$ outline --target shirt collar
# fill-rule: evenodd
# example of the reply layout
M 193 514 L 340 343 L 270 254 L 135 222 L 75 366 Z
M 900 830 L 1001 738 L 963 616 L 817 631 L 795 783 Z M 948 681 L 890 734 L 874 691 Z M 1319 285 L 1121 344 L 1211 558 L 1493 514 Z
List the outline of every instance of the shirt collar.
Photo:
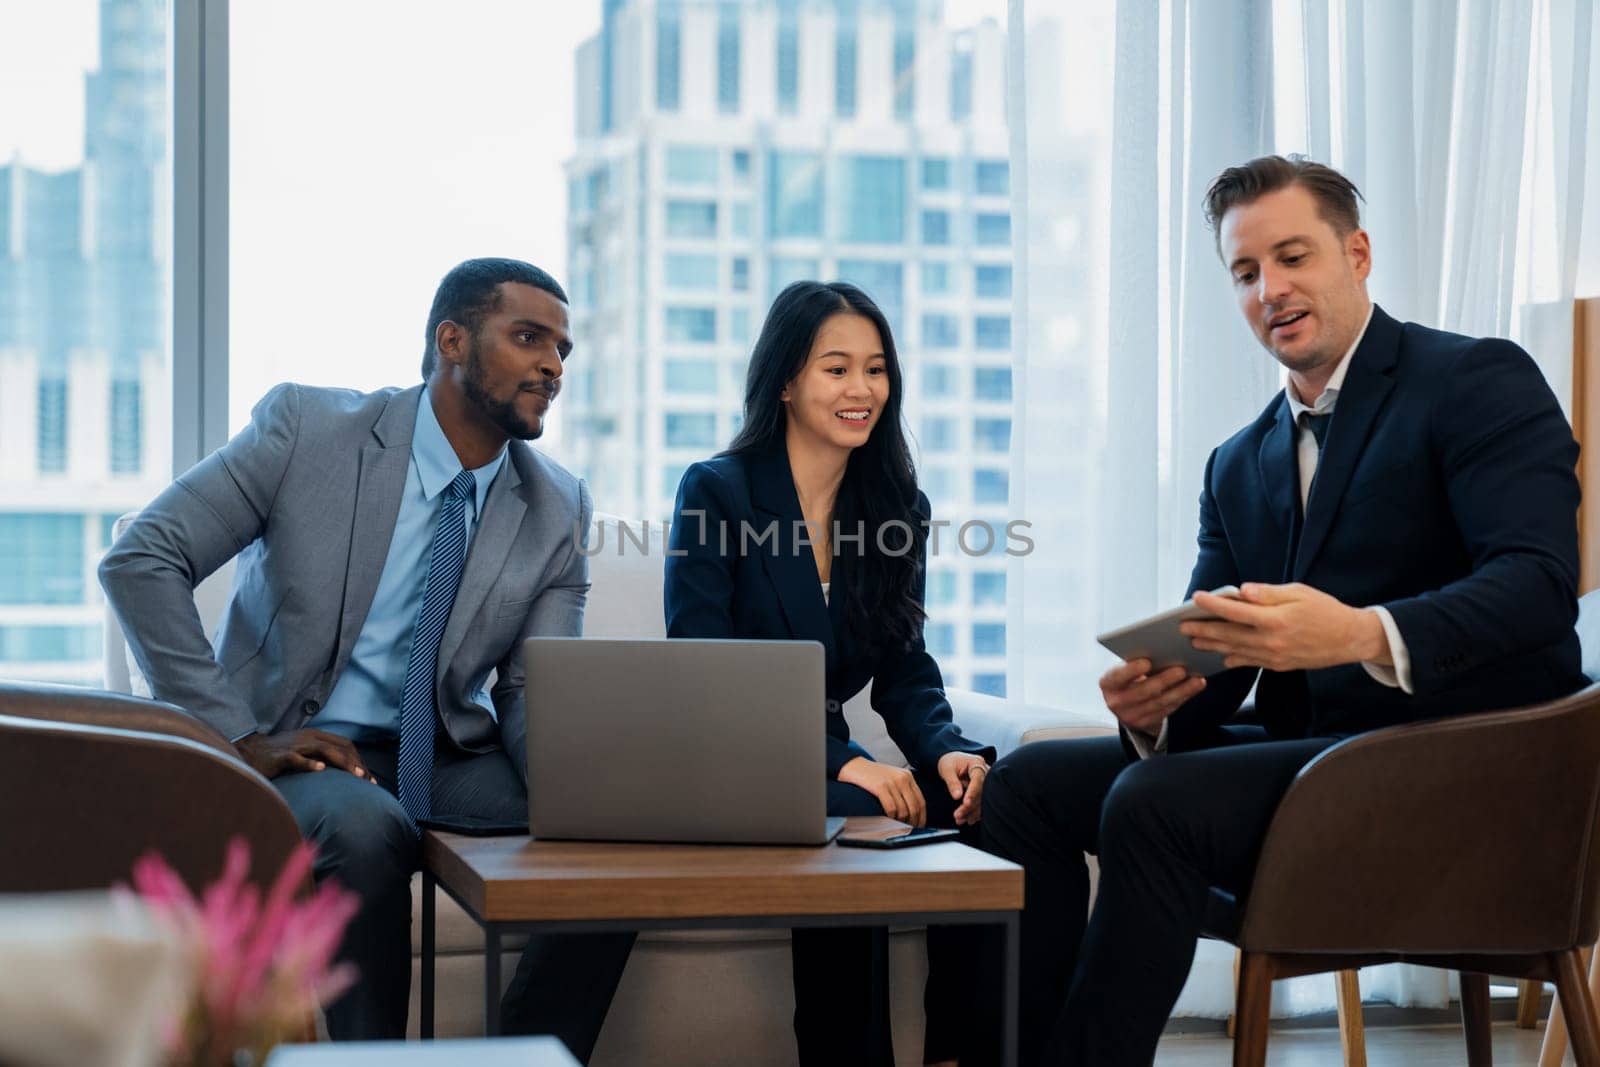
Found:
M 412 453 L 425 499 L 431 502 L 449 485 L 463 468 L 458 457 L 436 418 L 428 389 L 424 387 L 420 395 L 418 412 L 412 443 Z M 504 463 L 507 450 L 504 446 L 490 462 L 472 471 L 476 484 L 474 514 L 481 516 L 488 491 Z
M 1328 382 L 1313 405 L 1305 405 L 1297 396 L 1291 380 L 1285 383 L 1285 396 L 1290 408 L 1292 418 L 1298 421 L 1300 415 L 1304 412 L 1320 415 L 1331 413 L 1335 407 L 1342 384 L 1347 374 L 1351 358 L 1363 339 L 1371 321 L 1375 305 L 1369 302 L 1369 309 L 1361 329 L 1353 342 L 1336 367 Z

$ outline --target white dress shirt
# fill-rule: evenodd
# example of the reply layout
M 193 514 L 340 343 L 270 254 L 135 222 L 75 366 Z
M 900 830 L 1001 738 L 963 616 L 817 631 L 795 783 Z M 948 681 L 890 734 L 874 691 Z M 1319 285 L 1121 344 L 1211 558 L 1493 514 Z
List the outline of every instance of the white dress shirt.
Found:
M 1392 667 L 1364 661 L 1361 666 L 1377 681 L 1392 688 L 1398 687 L 1409 695 L 1413 690 L 1408 649 L 1390 612 L 1380 605 L 1366 608 L 1377 615 L 1384 629 L 1393 663 Z M 1285 398 L 1297 427 L 1301 413 L 1306 412 L 1316 415 L 1328 415 L 1334 411 L 1351 358 L 1364 336 L 1373 314 L 1370 304 L 1366 319 L 1354 342 L 1341 359 L 1326 385 L 1313 404 L 1307 406 L 1296 394 L 1292 379 L 1285 382 Z M 1311 428 L 1301 426 L 1298 430 L 1297 448 L 1302 514 L 1307 505 L 1319 458 L 1319 447 Z M 1165 752 L 1167 740 L 1167 725 L 1164 720 L 1156 738 L 1132 728 L 1128 730 L 1130 740 L 1141 758 Z

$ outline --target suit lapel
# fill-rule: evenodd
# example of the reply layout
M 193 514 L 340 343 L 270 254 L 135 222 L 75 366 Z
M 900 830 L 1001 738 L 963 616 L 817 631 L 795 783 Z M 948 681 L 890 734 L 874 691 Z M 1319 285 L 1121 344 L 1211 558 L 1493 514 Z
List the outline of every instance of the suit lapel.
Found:
M 750 467 L 750 494 L 760 528 L 776 521 L 776 556 L 766 546 L 756 550 L 776 591 L 793 637 L 823 642 L 829 666 L 834 662 L 837 652 L 827 604 L 823 599 L 813 550 L 794 534 L 803 517 L 786 453 L 780 449 L 753 458 Z
M 1269 511 L 1279 526 L 1286 546 L 1282 574 L 1286 580 L 1292 567 L 1293 535 L 1298 519 L 1299 504 L 1298 500 L 1299 482 L 1295 437 L 1292 416 L 1287 402 L 1280 394 L 1276 420 L 1263 438 L 1258 455 L 1258 467 L 1266 492 Z
M 440 679 L 469 631 L 490 591 L 502 573 L 527 509 L 523 491 L 522 450 L 513 442 L 501 470 L 485 499 L 484 511 L 471 542 L 458 589 L 441 641 L 436 668 L 436 679 Z
M 393 395 L 372 429 L 375 440 L 362 449 L 353 516 L 353 524 L 340 621 L 339 644 L 334 661 L 336 671 L 342 670 L 367 617 L 385 563 L 404 490 L 411 456 L 411 444 L 422 388 L 418 386 Z
M 1375 307 L 1365 335 L 1352 356 L 1319 459 L 1306 510 L 1305 523 L 1293 569 L 1293 580 L 1302 580 L 1327 536 L 1339 503 L 1371 433 L 1372 427 L 1394 383 L 1390 373 L 1398 358 L 1400 324 Z

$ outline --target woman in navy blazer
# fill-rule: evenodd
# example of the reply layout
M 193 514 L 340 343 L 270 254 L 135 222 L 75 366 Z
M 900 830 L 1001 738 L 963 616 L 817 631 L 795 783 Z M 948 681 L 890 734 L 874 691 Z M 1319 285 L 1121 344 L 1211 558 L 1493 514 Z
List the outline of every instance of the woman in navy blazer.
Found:
M 742 429 L 727 451 L 690 467 L 681 480 L 669 542 L 664 597 L 670 637 L 816 640 L 826 651 L 826 772 L 829 815 L 889 815 L 908 823 L 976 828 L 985 773 L 996 752 L 965 737 L 953 722 L 938 666 L 925 649 L 923 596 L 929 502 L 918 489 L 901 419 L 902 378 L 891 334 L 883 314 L 864 292 L 846 283 L 797 282 L 777 296 L 750 359 Z M 801 1064 L 893 1063 L 888 1031 L 886 930 L 795 930 L 793 948 L 797 1038 Z M 972 1061 L 988 1046 L 968 1022 L 978 950 L 970 928 L 934 928 L 930 930 L 924 1062 Z M 841 707 L 872 681 L 871 702 L 912 769 L 879 764 L 851 737 Z

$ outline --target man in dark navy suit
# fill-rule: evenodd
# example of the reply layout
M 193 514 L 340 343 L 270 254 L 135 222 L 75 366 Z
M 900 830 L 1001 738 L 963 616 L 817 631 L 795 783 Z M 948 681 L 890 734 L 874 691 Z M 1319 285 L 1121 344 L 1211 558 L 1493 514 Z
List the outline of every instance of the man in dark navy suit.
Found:
M 992 850 L 1025 864 L 1023 1062 L 1106 1066 L 1148 1064 L 1190 968 L 1210 886 L 1245 892 L 1268 824 L 1289 782 L 1308 761 L 1340 739 L 1382 726 L 1549 700 L 1583 686 L 1575 628 L 1577 571 L 1577 445 L 1554 397 L 1528 354 L 1507 340 L 1469 338 L 1397 321 L 1372 304 L 1365 289 L 1372 259 L 1353 184 L 1325 165 L 1273 156 L 1225 170 L 1207 193 L 1206 211 L 1242 312 L 1263 346 L 1287 369 L 1287 385 L 1258 418 L 1212 452 L 1200 496 L 1199 553 L 1188 592 L 1217 619 L 1183 626 L 1196 648 L 1222 652 L 1228 669 L 1205 679 L 1138 660 L 1113 668 L 1100 679 L 1104 701 L 1121 723 L 1121 737 L 1029 744 L 999 763 L 988 778 L 983 826 Z M 1101 887 L 1088 924 L 1085 851 L 1099 856 Z M 1253 684 L 1258 725 L 1230 724 Z M 1241 599 L 1224 599 L 1202 591 L 1240 585 Z

